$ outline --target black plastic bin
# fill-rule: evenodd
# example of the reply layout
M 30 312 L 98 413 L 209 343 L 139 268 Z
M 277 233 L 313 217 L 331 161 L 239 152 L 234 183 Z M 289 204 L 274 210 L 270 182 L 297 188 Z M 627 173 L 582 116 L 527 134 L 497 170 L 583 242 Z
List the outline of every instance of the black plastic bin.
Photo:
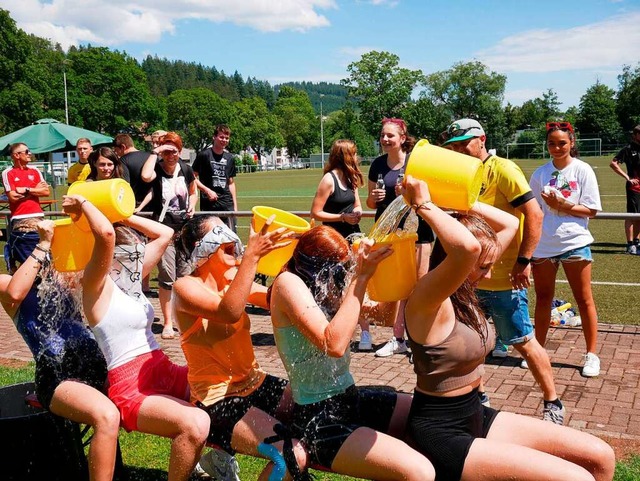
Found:
M 54 415 L 43 409 L 30 406 L 25 401 L 26 396 L 34 392 L 34 384 L 30 382 L 3 387 L 0 387 L 0 478 L 4 481 L 44 481 L 81 481 L 88 480 L 87 461 L 83 451 L 81 433 L 77 424 Z

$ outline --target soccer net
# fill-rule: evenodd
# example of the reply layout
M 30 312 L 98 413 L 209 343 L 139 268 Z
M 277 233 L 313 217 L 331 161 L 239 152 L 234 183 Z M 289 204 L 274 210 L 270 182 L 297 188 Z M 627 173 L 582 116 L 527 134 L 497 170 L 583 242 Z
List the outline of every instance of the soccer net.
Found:
M 537 142 L 535 143 L 510 143 L 506 145 L 506 157 L 514 159 L 545 158 L 549 158 L 550 156 L 545 142 Z M 577 139 L 576 143 L 579 153 L 579 157 L 583 157 L 602 156 L 602 142 L 601 138 L 592 138 L 590 139 Z

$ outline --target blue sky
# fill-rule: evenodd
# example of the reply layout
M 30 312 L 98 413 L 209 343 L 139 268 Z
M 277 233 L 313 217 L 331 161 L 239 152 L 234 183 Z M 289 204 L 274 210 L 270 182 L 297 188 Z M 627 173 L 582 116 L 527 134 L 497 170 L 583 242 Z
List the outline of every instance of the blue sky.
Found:
M 336 82 L 347 76 L 346 66 L 370 50 L 386 51 L 399 55 L 401 66 L 429 73 L 450 68 L 453 63 L 480 60 L 492 70 L 507 75 L 506 100 L 516 105 L 539 96 L 549 87 L 556 91 L 564 109 L 577 104 L 588 87 L 599 81 L 615 89 L 624 64 L 636 66 L 640 59 L 640 0 L 564 0 L 560 1 L 460 0 L 198 0 L 57 0 L 0 0 L 0 7 L 9 10 L 19 26 L 28 32 L 60 42 L 64 47 L 74 44 L 104 45 L 124 51 L 141 60 L 148 54 L 201 63 L 231 74 L 236 70 L 243 75 L 267 80 L 273 84 L 291 80 L 325 81 Z

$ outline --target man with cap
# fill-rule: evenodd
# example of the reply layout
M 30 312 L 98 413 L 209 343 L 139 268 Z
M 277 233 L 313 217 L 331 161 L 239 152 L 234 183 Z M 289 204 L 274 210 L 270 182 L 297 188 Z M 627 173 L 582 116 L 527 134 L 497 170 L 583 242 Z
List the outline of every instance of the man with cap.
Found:
M 457 152 L 478 158 L 483 164 L 483 179 L 479 201 L 495 206 L 519 218 L 521 226 L 520 232 L 493 267 L 489 278 L 481 281 L 476 292 L 487 316 L 492 318 L 497 331 L 503 342 L 513 346 L 524 358 L 522 367 L 528 366 L 543 391 L 544 402 L 543 419 L 563 425 L 565 409 L 557 396 L 549 357 L 545 349 L 536 340 L 533 326 L 529 317 L 527 289 L 530 285 L 531 257 L 540 238 L 543 213 L 521 169 L 512 161 L 489 154 L 486 148 L 486 134 L 480 123 L 473 119 L 465 118 L 452 123 L 447 129 L 448 138 L 442 145 Z
M 626 180 L 626 187 L 627 209 L 627 213 L 640 213 L 640 125 L 637 125 L 632 132 L 631 142 L 621 150 L 613 159 L 610 164 L 611 169 Z M 625 229 L 627 244 L 627 248 L 626 253 L 631 254 L 640 255 L 640 219 L 625 219 Z M 623 162 L 626 166 L 626 173 L 619 167 Z

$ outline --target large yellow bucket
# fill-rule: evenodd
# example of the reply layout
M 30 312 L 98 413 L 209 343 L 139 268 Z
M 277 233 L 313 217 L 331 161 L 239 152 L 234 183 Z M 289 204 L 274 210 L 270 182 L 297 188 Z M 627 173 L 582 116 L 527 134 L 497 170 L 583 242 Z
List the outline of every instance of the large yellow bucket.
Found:
M 408 298 L 417 283 L 417 271 L 415 243 L 418 235 L 414 233 L 399 236 L 394 233 L 388 235 L 381 241 L 375 243 L 372 249 L 378 249 L 383 246 L 390 245 L 394 252 L 379 263 L 367 286 L 367 293 L 372 300 L 380 302 L 388 302 L 397 301 Z M 357 250 L 359 246 L 359 239 L 354 242 L 353 248 Z
M 255 206 L 252 208 L 255 231 L 260 231 L 269 217 L 275 214 L 276 216 L 269 229 L 271 231 L 284 227 L 296 233 L 304 233 L 310 229 L 310 224 L 304 219 L 291 213 L 275 208 L 264 206 Z M 276 276 L 284 265 L 292 256 L 298 241 L 294 240 L 289 245 L 275 250 L 260 259 L 257 268 L 257 272 L 270 276 Z
M 78 271 L 84 269 L 89 261 L 93 251 L 95 240 L 92 234 L 83 230 L 78 227 L 77 223 L 72 221 L 71 218 L 62 218 L 54 221 L 55 227 L 51 250 L 52 259 L 56 270 L 62 272 Z
M 433 202 L 440 207 L 457 210 L 468 210 L 477 200 L 481 189 L 483 174 L 482 163 L 479 159 L 436 146 L 430 144 L 426 139 L 422 139 L 415 146 L 409 156 L 405 169 L 406 174 L 427 182 Z
M 84 197 L 100 210 L 112 223 L 117 222 L 129 217 L 134 213 L 135 207 L 135 197 L 130 185 L 123 179 L 108 179 L 104 180 L 91 182 L 79 181 L 73 183 L 68 190 L 68 195 L 80 195 Z M 88 222 L 83 215 L 76 222 L 78 227 L 85 231 L 90 231 Z

